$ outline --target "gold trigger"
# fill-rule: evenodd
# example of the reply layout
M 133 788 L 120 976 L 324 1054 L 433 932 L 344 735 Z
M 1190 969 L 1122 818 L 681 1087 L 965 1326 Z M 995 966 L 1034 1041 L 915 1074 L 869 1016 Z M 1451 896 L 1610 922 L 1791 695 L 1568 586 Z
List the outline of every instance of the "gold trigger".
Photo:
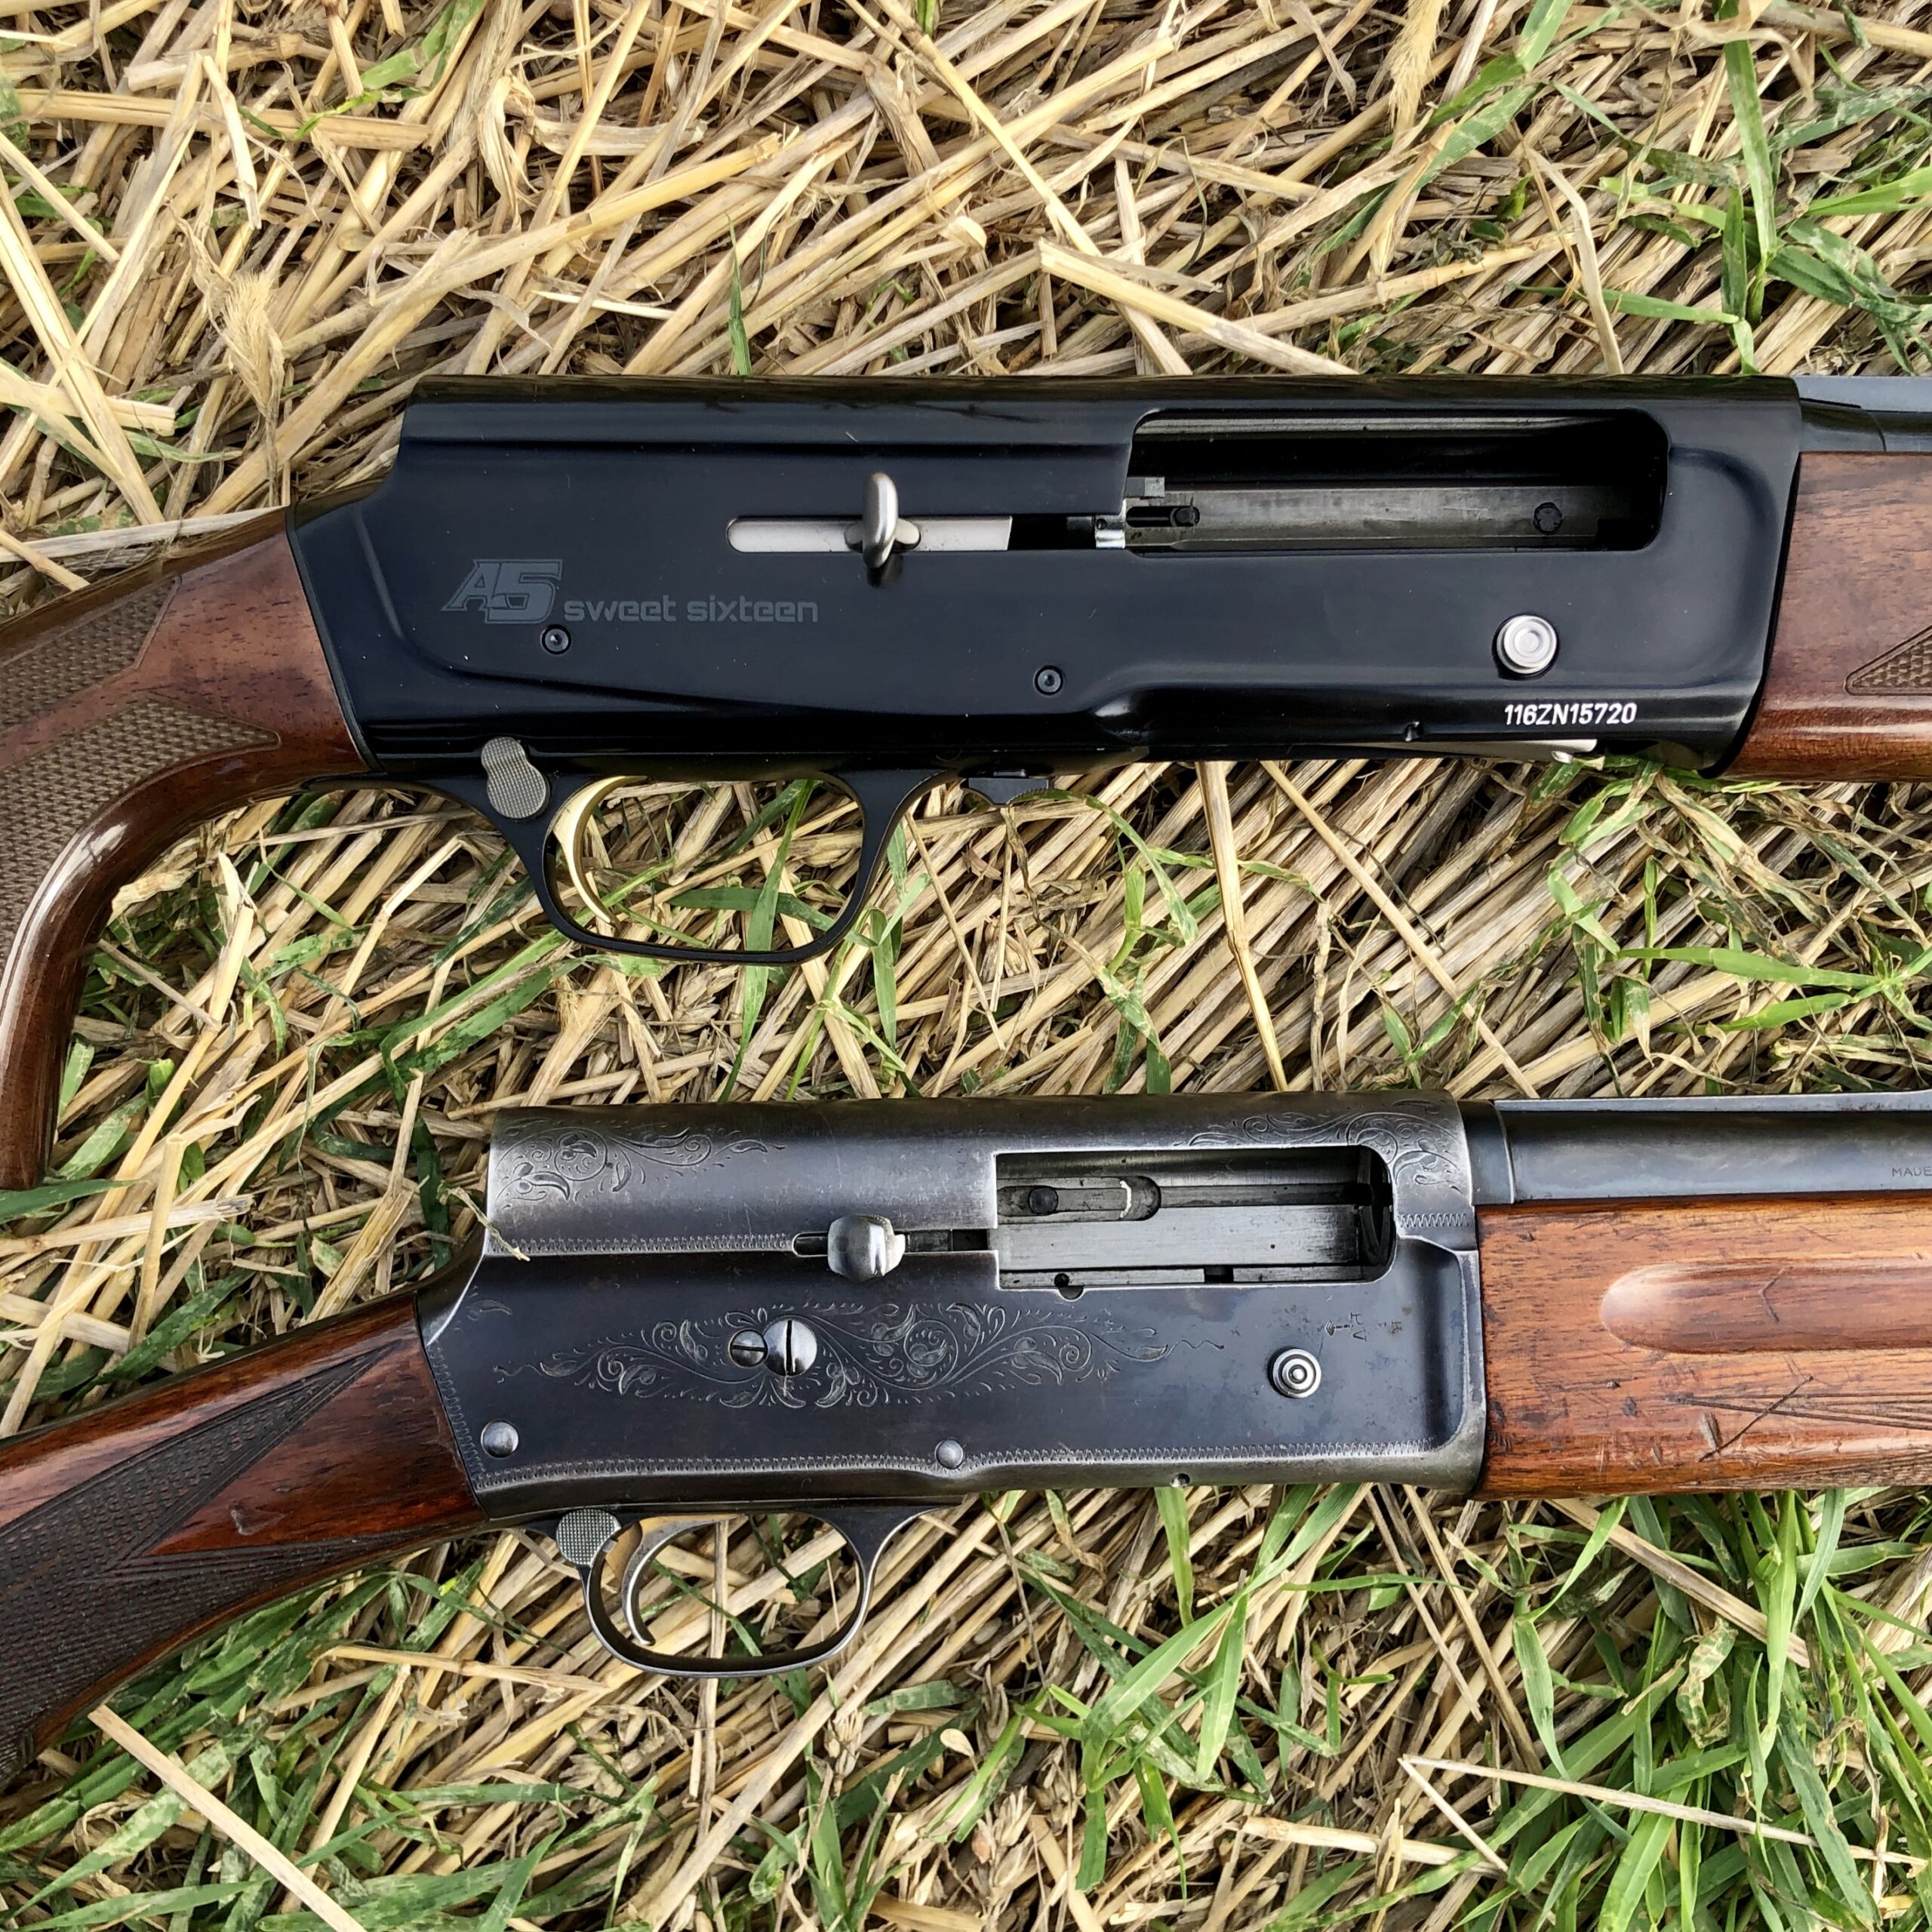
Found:
M 561 808 L 552 822 L 551 836 L 562 852 L 569 880 L 587 915 L 602 915 L 604 909 L 586 875 L 582 856 L 586 820 L 617 791 L 637 780 L 622 775 L 601 780 L 577 792 Z
M 595 943 L 673 957 L 685 951 L 719 957 L 786 956 L 814 943 L 813 928 L 849 923 L 863 904 L 853 875 L 852 848 L 866 851 L 865 804 L 851 786 L 820 774 L 770 781 L 728 778 L 676 781 L 621 773 L 592 779 L 567 795 L 560 786 L 543 838 L 546 884 L 555 892 L 561 924 Z M 756 917 L 768 922 L 769 934 L 750 946 L 746 925 Z

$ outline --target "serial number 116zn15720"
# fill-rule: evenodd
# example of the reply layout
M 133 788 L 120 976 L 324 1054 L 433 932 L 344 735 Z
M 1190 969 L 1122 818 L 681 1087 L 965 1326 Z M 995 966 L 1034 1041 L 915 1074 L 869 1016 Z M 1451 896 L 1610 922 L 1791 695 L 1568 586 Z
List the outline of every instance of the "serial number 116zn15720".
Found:
M 1613 727 L 1634 724 L 1638 708 L 1634 700 L 1574 700 L 1509 701 L 1504 705 L 1504 721 L 1508 726 L 1555 727 Z

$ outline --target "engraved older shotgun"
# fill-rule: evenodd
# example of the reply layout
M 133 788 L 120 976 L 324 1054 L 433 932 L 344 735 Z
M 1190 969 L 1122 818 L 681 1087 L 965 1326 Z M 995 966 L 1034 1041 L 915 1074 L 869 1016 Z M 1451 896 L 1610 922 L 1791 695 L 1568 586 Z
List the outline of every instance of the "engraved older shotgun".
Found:
M 1677 382 L 654 382 L 463 380 L 424 385 L 405 414 L 395 466 L 378 485 L 275 516 L 30 614 L 0 635 L 0 1189 L 30 1185 L 45 1158 L 63 1041 L 93 936 L 117 887 L 198 818 L 275 789 L 375 778 L 436 787 L 485 813 L 518 853 L 547 916 L 589 944 L 667 958 L 798 961 L 834 946 L 855 921 L 897 814 L 946 775 L 1004 803 L 1056 771 L 1118 761 L 1353 752 L 1531 755 L 1646 752 L 1703 769 L 1820 778 L 1932 773 L 1932 380 L 1904 377 Z
M 1386 1479 L 1512 1496 L 1924 1480 L 1932 1470 L 1932 1104 L 1921 1097 L 1458 1105 L 1437 1094 L 1397 1094 L 539 1109 L 501 1116 L 489 1158 L 487 1238 L 442 1279 L 0 1447 L 0 1752 L 14 1765 L 118 1681 L 242 1609 L 470 1527 L 530 1525 L 582 1574 L 589 1623 L 612 1652 L 644 1669 L 740 1678 L 832 1657 L 863 1619 L 888 1540 L 921 1512 L 982 1491 L 1027 1486 Z M 707 1654 L 712 1569 L 678 1540 L 730 1519 L 724 1652 Z M 844 1595 L 823 1580 L 835 1556 L 850 1566 Z

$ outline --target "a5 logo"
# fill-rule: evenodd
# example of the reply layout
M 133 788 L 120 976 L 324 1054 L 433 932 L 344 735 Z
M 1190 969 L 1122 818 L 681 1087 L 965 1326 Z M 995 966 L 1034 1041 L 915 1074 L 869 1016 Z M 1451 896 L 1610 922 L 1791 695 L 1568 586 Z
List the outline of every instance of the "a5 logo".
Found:
M 509 624 L 542 624 L 550 614 L 562 577 L 562 561 L 554 558 L 478 558 L 444 609 L 448 612 L 467 612 L 480 609 L 486 623 Z

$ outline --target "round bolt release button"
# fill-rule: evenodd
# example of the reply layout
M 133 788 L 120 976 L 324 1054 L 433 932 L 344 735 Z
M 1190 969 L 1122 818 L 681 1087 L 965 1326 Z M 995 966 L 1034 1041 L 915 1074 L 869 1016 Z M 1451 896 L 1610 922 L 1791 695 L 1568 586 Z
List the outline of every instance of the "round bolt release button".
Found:
M 1309 1350 L 1297 1348 L 1278 1352 L 1269 1364 L 1269 1375 L 1272 1385 L 1282 1395 L 1297 1400 L 1315 1395 L 1320 1386 L 1323 1374 L 1319 1360 Z
M 1557 657 L 1559 640 L 1555 628 L 1547 619 L 1534 614 L 1522 614 L 1511 617 L 1501 626 L 1495 638 L 1494 649 L 1498 664 L 1506 675 L 1524 678 L 1540 676 L 1550 668 Z
M 784 1377 L 803 1374 L 812 1367 L 819 1350 L 815 1332 L 805 1323 L 794 1318 L 782 1318 L 765 1327 L 761 1337 L 766 1352 L 764 1361 L 774 1373 Z
M 485 1453 L 495 1459 L 506 1457 L 515 1453 L 519 1444 L 519 1435 L 515 1427 L 507 1421 L 497 1420 L 488 1423 L 481 1432 L 480 1440 Z

